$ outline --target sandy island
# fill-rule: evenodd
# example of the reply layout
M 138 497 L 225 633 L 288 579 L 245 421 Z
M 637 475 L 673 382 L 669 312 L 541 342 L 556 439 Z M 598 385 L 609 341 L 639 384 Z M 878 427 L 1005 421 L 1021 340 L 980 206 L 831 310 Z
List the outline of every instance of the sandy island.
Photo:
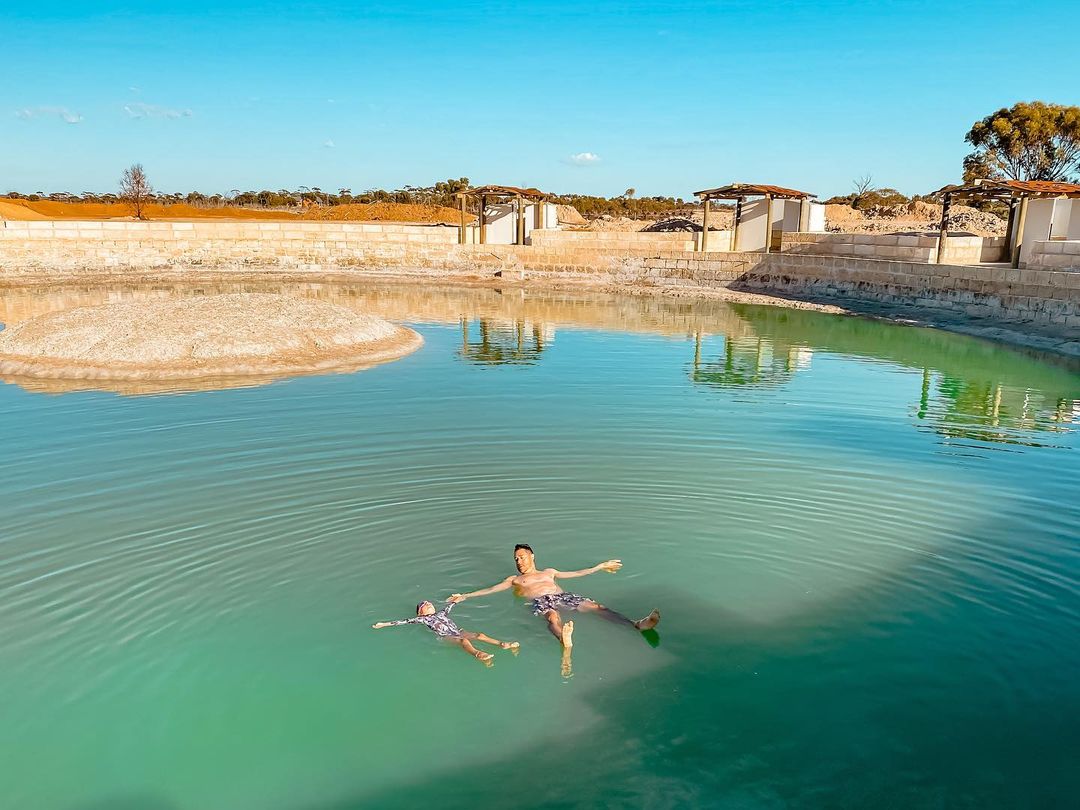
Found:
M 355 370 L 402 357 L 422 346 L 422 337 L 413 330 L 327 302 L 268 293 L 231 293 L 187 298 L 119 302 L 44 314 L 0 332 L 0 377 L 29 389 L 56 392 L 89 388 L 135 393 L 247 386 L 268 382 L 285 376 Z

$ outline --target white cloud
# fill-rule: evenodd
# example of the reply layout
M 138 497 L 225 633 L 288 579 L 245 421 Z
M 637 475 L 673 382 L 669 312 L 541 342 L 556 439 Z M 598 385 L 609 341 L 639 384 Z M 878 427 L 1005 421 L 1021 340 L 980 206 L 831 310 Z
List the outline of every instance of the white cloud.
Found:
M 42 117 L 58 116 L 66 123 L 71 124 L 77 124 L 83 121 L 81 114 L 72 111 L 65 107 L 51 106 L 41 106 L 33 108 L 23 108 L 15 112 L 16 117 L 25 120 L 30 120 Z
M 327 139 L 323 144 L 323 148 L 328 148 L 330 149 L 335 148 L 336 145 L 332 139 Z
M 600 161 L 601 159 L 597 154 L 590 152 L 581 152 L 570 156 L 568 160 L 571 163 L 578 166 L 587 166 L 592 165 Z
M 129 117 L 134 119 L 155 118 L 172 120 L 191 117 L 193 113 L 190 109 L 177 109 L 139 102 L 125 104 L 123 108 Z

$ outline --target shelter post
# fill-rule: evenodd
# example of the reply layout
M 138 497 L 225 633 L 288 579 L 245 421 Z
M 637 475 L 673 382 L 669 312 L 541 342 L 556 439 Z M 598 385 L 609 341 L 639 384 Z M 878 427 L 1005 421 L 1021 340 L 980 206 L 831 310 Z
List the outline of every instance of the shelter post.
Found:
M 462 193 L 460 196 L 460 221 L 459 244 L 466 244 L 467 242 L 466 200 L 466 196 Z
M 524 246 L 525 241 L 524 199 L 519 195 L 516 200 L 516 214 L 517 218 L 516 227 L 516 235 L 515 244 Z
M 1009 208 L 1005 238 L 1005 247 L 1006 251 L 1005 255 L 1010 263 L 1012 259 L 1012 249 L 1013 243 L 1016 237 L 1016 224 L 1018 212 L 1018 207 L 1016 198 L 1010 199 Z
M 701 240 L 700 244 L 700 248 L 702 252 L 708 251 L 708 240 L 710 201 L 708 197 L 706 197 L 703 202 L 703 223 Z
M 937 249 L 936 262 L 942 265 L 945 253 L 948 235 L 948 224 L 952 198 L 952 194 L 946 193 L 943 197 L 943 202 L 939 238 Z
M 486 195 L 480 195 L 479 224 L 479 244 L 486 244 L 486 221 L 485 217 L 486 199 Z
M 767 203 L 766 208 L 766 223 L 765 246 L 764 252 L 767 253 L 771 252 L 772 246 L 773 230 L 772 226 L 773 204 L 773 197 L 767 194 L 765 197 Z
M 534 221 L 533 225 L 534 229 L 542 229 L 545 227 L 544 216 L 544 203 L 540 200 L 534 200 Z
M 737 237 L 742 210 L 743 201 L 741 197 L 736 200 L 736 207 L 731 239 L 731 251 L 736 251 L 738 243 Z
M 809 228 L 810 210 L 810 202 L 808 198 L 803 198 L 800 202 L 800 209 L 799 232 L 808 232 Z
M 1012 250 L 1012 268 L 1019 268 L 1021 251 L 1023 246 L 1024 233 L 1028 206 L 1028 197 L 1024 196 L 1020 201 L 1017 222 L 1016 233 Z

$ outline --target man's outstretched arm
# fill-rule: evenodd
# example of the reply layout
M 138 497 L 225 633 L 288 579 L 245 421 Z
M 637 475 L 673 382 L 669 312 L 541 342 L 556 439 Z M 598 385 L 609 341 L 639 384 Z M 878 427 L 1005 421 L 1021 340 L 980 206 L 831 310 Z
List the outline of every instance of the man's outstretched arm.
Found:
M 509 576 L 501 582 L 493 586 L 464 594 L 458 593 L 453 594 L 446 600 L 450 603 L 455 603 L 475 597 L 484 596 L 509 589 L 512 585 L 514 577 Z
M 554 571 L 554 576 L 561 579 L 582 577 L 602 571 L 613 573 L 617 572 L 622 566 L 621 560 L 613 559 L 598 564 L 590 568 L 573 571 Z

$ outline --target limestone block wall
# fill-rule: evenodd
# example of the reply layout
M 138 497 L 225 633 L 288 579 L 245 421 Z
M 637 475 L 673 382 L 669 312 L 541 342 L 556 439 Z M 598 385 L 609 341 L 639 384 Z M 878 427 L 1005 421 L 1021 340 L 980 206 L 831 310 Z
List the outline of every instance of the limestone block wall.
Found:
M 772 254 L 766 264 L 739 281 L 746 288 L 840 300 L 845 299 L 924 308 L 963 318 L 979 318 L 1052 327 L 1080 342 L 1080 273 L 1044 270 L 1000 268 L 841 258 L 827 258 L 790 254 Z
M 557 239 L 528 246 L 457 244 L 457 229 L 410 225 L 353 223 L 61 222 L 0 222 L 0 276 L 45 275 L 73 278 L 104 273 L 127 274 L 149 270 L 234 272 L 279 271 L 325 274 L 417 275 L 427 278 L 492 279 L 546 278 L 576 283 L 738 288 L 798 297 L 913 306 L 958 316 L 1031 324 L 1039 330 L 1059 332 L 1080 351 L 1080 242 L 1044 242 L 1031 254 L 1041 266 L 1016 270 L 1004 267 L 940 265 L 923 260 L 889 260 L 795 252 L 695 252 L 679 241 L 680 234 L 655 234 L 664 248 L 612 238 L 597 240 Z
M 698 236 L 692 232 L 642 232 L 536 230 L 532 234 L 531 242 L 533 246 L 546 248 L 557 247 L 618 250 L 623 249 L 678 250 L 695 250 Z M 710 240 L 716 235 L 719 240 L 719 232 L 710 232 Z
M 784 232 L 781 248 L 781 252 L 808 255 L 849 256 L 859 258 L 894 259 L 925 263 L 936 260 L 938 237 L 908 235 Z
M 939 237 L 930 235 L 906 234 L 789 233 L 783 235 L 782 252 L 810 255 L 826 255 L 908 261 L 924 263 L 936 263 Z M 962 265 L 1005 261 L 1005 237 L 948 236 L 942 263 Z
M 1005 237 L 949 236 L 946 241 L 945 249 L 942 260 L 942 264 L 967 265 L 989 262 L 1001 262 L 1007 260 Z M 936 262 L 936 251 L 934 256 L 931 260 Z
M 1080 273 L 1080 240 L 1074 241 L 1038 241 L 1033 245 L 1029 260 L 1026 266 L 1033 269 L 1067 270 Z
M 0 221 L 0 272 L 31 272 L 47 270 L 84 270 L 149 269 L 182 265 L 205 269 L 251 266 L 273 266 L 285 269 L 312 267 L 348 267 L 358 263 L 403 261 L 409 257 L 432 251 L 443 254 L 458 241 L 458 230 L 451 227 L 381 223 L 316 222 L 235 222 L 193 221 L 189 222 L 57 221 Z

